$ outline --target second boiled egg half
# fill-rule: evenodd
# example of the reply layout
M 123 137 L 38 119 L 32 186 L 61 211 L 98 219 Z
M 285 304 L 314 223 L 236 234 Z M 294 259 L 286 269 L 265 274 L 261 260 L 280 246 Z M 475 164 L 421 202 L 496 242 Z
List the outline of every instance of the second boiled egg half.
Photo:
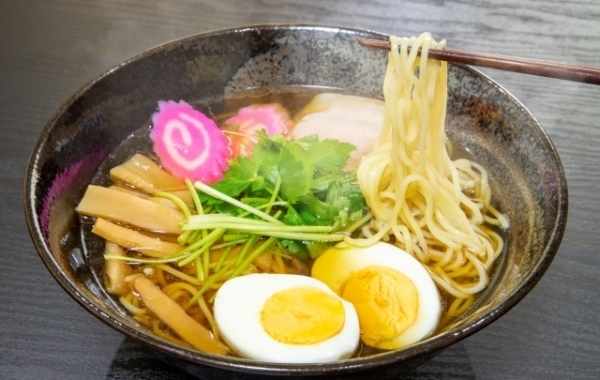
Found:
M 354 352 L 359 342 L 359 328 L 357 315 L 351 303 L 343 300 L 323 283 L 308 276 L 286 274 L 252 274 L 232 279 L 224 283 L 217 293 L 214 303 L 214 318 L 224 341 L 241 356 L 251 359 L 279 363 L 312 363 L 332 361 L 350 357 Z
M 368 247 L 338 246 L 329 249 L 316 260 L 312 269 L 312 277 L 324 282 L 336 293 L 354 305 L 360 322 L 361 338 L 366 345 L 383 349 L 397 349 L 418 342 L 431 334 L 435 329 L 439 319 L 441 307 L 439 294 L 432 279 L 422 264 L 410 254 L 391 244 L 380 242 Z

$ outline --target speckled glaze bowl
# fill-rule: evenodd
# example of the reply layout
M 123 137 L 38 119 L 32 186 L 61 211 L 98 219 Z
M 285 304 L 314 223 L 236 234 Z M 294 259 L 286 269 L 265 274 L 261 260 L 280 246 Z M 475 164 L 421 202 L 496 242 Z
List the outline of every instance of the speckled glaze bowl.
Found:
M 470 67 L 449 65 L 448 135 L 487 168 L 498 205 L 510 220 L 507 249 L 498 263 L 489 286 L 471 309 L 443 332 L 408 348 L 379 355 L 324 364 L 270 364 L 235 358 L 208 355 L 169 343 L 141 328 L 101 286 L 102 253 L 83 245 L 80 223 L 73 210 L 99 166 L 123 139 L 147 124 L 160 99 L 193 101 L 200 109 L 215 110 L 222 106 L 222 100 L 252 90 L 275 92 L 308 86 L 380 98 L 387 54 L 360 47 L 357 42 L 358 37 L 387 38 L 382 35 L 357 29 L 294 25 L 269 25 L 238 28 L 196 35 L 165 44 L 141 54 L 106 72 L 87 84 L 64 103 L 45 126 L 31 156 L 26 176 L 25 193 L 25 212 L 30 233 L 40 257 L 60 285 L 89 312 L 116 330 L 151 347 L 162 359 L 202 379 L 261 379 L 279 377 L 366 379 L 388 379 L 419 366 L 452 344 L 489 325 L 521 300 L 536 284 L 550 264 L 559 246 L 566 221 L 568 197 L 565 175 L 556 151 L 538 123 L 522 104 L 492 80 Z

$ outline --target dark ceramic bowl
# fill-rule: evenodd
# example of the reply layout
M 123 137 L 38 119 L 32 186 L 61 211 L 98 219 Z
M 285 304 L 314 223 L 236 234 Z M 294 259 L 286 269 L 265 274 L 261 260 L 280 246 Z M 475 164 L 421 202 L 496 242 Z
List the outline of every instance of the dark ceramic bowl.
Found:
M 214 379 L 258 379 L 289 376 L 391 379 L 401 372 L 417 367 L 450 345 L 485 327 L 505 313 L 525 296 L 539 280 L 552 261 L 562 237 L 567 215 L 567 184 L 559 158 L 549 139 L 535 119 L 522 104 L 496 83 L 472 68 L 450 64 L 447 128 L 450 138 L 488 169 L 499 208 L 508 216 L 511 226 L 507 234 L 507 247 L 496 267 L 490 284 L 472 308 L 443 332 L 410 347 L 366 358 L 351 359 L 325 364 L 269 364 L 234 358 L 208 355 L 167 342 L 140 327 L 101 287 L 101 252 L 87 245 L 74 209 L 100 165 L 127 136 L 146 126 L 160 99 L 185 100 L 208 112 L 218 112 L 230 98 L 256 90 L 266 93 L 282 93 L 310 87 L 380 98 L 387 54 L 360 47 L 357 42 L 358 37 L 387 38 L 379 34 L 355 29 L 291 25 L 271 25 L 239 28 L 201 34 L 165 44 L 135 57 L 99 76 L 76 93 L 58 110 L 44 128 L 32 154 L 27 171 L 25 189 L 25 211 L 29 230 L 39 255 L 60 285 L 78 302 L 96 317 L 125 335 L 148 344 L 165 360 L 201 378 Z

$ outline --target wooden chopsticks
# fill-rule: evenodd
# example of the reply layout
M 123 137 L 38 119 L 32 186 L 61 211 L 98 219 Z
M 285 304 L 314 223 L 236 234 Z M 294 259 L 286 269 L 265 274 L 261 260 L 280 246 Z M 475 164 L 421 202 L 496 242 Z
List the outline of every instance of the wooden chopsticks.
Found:
M 595 84 L 600 84 L 600 68 L 588 66 L 573 65 L 540 60 L 521 58 L 495 54 L 479 53 L 461 50 L 451 49 L 429 49 L 428 54 L 430 58 L 451 62 L 496 69 L 553 78 Z M 358 43 L 363 46 L 390 51 L 391 46 L 389 41 L 373 39 L 360 38 Z

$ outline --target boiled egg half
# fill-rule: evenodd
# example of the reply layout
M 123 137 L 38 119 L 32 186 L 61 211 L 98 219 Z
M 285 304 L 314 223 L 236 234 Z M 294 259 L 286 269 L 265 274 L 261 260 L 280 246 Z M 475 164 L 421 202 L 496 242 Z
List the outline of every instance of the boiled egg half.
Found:
M 261 361 L 281 363 L 313 363 L 339 360 L 351 356 L 359 343 L 359 327 L 357 315 L 351 303 L 344 300 L 332 291 L 328 286 L 317 280 L 308 276 L 285 274 L 252 274 L 232 279 L 224 283 L 217 292 L 214 303 L 214 317 L 223 340 L 242 357 Z
M 425 338 L 435 330 L 440 316 L 441 304 L 439 293 L 432 279 L 422 264 L 410 254 L 391 244 L 380 242 L 368 247 L 357 247 L 341 244 L 326 251 L 314 262 L 311 276 L 323 282 L 344 299 L 352 303 L 356 309 L 360 323 L 361 339 L 366 345 L 384 349 L 397 349 L 417 342 Z

